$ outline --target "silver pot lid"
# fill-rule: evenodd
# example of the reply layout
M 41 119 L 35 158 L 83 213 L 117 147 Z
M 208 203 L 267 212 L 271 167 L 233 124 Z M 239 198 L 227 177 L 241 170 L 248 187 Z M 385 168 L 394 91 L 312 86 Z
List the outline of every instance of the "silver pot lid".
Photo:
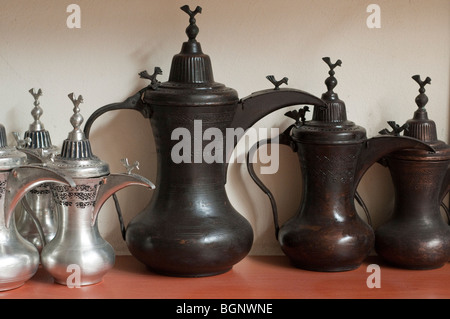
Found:
M 107 175 L 110 173 L 108 164 L 97 157 L 92 153 L 90 142 L 80 128 L 84 120 L 83 116 L 80 113 L 79 105 L 84 102 L 81 95 L 76 99 L 74 93 L 68 95 L 74 105 L 73 112 L 74 113 L 70 119 L 73 129 L 68 135 L 68 138 L 64 140 L 60 154 L 56 155 L 51 153 L 47 162 L 47 166 L 53 168 L 61 170 L 73 178 L 93 178 Z
M 43 94 L 42 88 L 35 91 L 34 89 L 30 89 L 29 92 L 34 98 L 34 107 L 31 112 L 31 114 L 34 120 L 29 126 L 29 129 L 24 133 L 23 140 L 18 132 L 13 132 L 15 138 L 19 149 L 23 149 L 29 152 L 35 153 L 36 156 L 48 156 L 53 153 L 59 153 L 59 148 L 53 145 L 51 141 L 50 133 L 45 129 L 44 124 L 40 120 L 40 118 L 43 114 L 43 109 L 41 108 L 39 99 Z
M 24 153 L 16 149 L 16 147 L 10 146 L 7 145 L 6 131 L 4 126 L 0 124 L 0 171 L 10 170 L 17 167 L 27 164 L 27 155 Z

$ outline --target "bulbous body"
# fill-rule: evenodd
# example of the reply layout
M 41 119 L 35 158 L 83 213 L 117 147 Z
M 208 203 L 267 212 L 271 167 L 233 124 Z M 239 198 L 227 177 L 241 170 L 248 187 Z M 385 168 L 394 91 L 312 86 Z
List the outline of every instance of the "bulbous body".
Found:
M 11 219 L 10 226 L 6 228 L 3 208 L 5 204 L 6 183 L 10 172 L 0 172 L 0 259 L 0 291 L 3 291 L 17 288 L 21 286 L 35 274 L 39 266 L 39 253 L 36 247 L 22 237 L 17 230 L 14 219 Z
M 444 160 L 438 161 L 428 160 L 416 161 L 400 159 L 388 156 L 387 161 L 395 189 L 395 205 L 392 217 L 389 221 L 377 228 L 375 246 L 377 254 L 390 263 L 399 267 L 411 269 L 430 269 L 442 267 L 450 258 L 450 229 L 440 214 L 441 189 L 448 186 L 443 183 L 449 167 L 449 161 Z
M 358 216 L 354 203 L 358 162 L 363 143 L 344 145 L 319 145 L 298 143 L 298 152 L 303 174 L 303 200 L 300 209 L 295 216 L 284 224 L 280 229 L 278 238 L 283 251 L 290 259 L 294 266 L 305 269 L 319 271 L 345 271 L 357 268 L 372 250 L 374 242 L 374 234 L 372 228 Z
M 53 240 L 44 247 L 41 253 L 41 261 L 43 266 L 54 278 L 57 283 L 67 285 L 67 281 L 73 270 L 69 266 L 73 265 L 78 266 L 80 271 L 79 284 L 84 285 L 94 284 L 102 281 L 104 275 L 114 266 L 115 258 L 114 250 L 110 244 L 102 238 L 98 230 L 97 221 L 93 222 L 93 213 L 98 191 L 102 182 L 103 178 L 91 178 L 89 179 L 73 179 L 77 182 L 75 187 L 55 185 L 52 189 L 57 207 L 58 230 Z
M 131 253 L 152 270 L 169 275 L 194 277 L 213 275 L 225 272 L 248 254 L 253 242 L 253 231 L 248 221 L 233 208 L 226 195 L 225 186 L 226 171 L 224 163 L 225 151 L 225 139 L 222 146 L 216 148 L 216 152 L 223 151 L 221 160 L 211 163 L 206 163 L 203 151 L 210 141 L 203 140 L 203 134 L 209 128 L 219 129 L 224 136 L 233 117 L 236 104 L 219 106 L 184 108 L 182 114 L 179 107 L 154 107 L 151 121 L 158 151 L 158 169 L 157 188 L 149 206 L 129 223 L 126 234 L 126 242 Z M 166 132 L 172 132 L 179 127 L 187 129 L 193 135 L 183 137 L 187 143 L 200 143 L 198 157 L 189 155 L 190 163 L 175 163 L 172 152 L 176 144 L 184 142 L 173 138 Z M 194 120 L 201 120 L 201 127 L 195 127 Z

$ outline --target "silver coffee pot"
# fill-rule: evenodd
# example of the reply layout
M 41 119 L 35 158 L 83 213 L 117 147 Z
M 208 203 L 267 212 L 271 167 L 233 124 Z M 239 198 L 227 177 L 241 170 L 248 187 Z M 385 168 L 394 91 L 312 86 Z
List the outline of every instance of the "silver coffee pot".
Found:
M 70 177 L 64 176 L 62 174 L 38 164 L 30 164 L 27 159 L 27 155 L 23 152 L 19 151 L 16 147 L 8 146 L 4 126 L 0 124 L 0 291 L 8 290 L 17 288 L 21 286 L 36 273 L 39 266 L 39 253 L 36 247 L 20 235 L 15 225 L 14 212 L 18 204 L 29 191 L 44 184 L 55 183 L 67 185 L 74 185 L 73 181 Z
M 22 236 L 36 246 L 40 252 L 45 244 L 55 237 L 57 225 L 56 218 L 55 205 L 49 184 L 42 184 L 27 193 L 21 203 L 17 206 L 16 221 L 16 225 L 19 232 Z M 45 157 L 59 153 L 59 147 L 52 145 L 50 134 L 45 128 L 40 118 L 43 114 L 43 110 L 40 104 L 39 98 L 43 95 L 42 89 L 35 90 L 30 88 L 29 92 L 34 98 L 34 107 L 31 112 L 34 121 L 29 125 L 29 129 L 25 132 L 22 138 L 18 132 L 13 132 L 15 138 L 17 143 L 17 148 L 26 153 L 30 162 L 41 162 Z M 38 224 L 33 221 L 32 216 L 32 212 L 39 222 Z
M 99 233 L 97 216 L 104 202 L 112 195 L 121 189 L 133 185 L 145 186 L 152 189 L 156 187 L 149 180 L 130 172 L 137 165 L 127 165 L 128 172 L 124 174 L 110 174 L 109 165 L 93 154 L 91 149 L 90 142 L 85 136 L 80 127 L 83 121 L 79 106 L 83 101 L 82 95 L 77 98 L 72 94 L 68 95 L 74 104 L 73 115 L 70 120 L 73 128 L 64 142 L 59 155 L 52 156 L 45 165 L 63 171 L 74 179 L 76 186 L 56 185 L 51 185 L 52 192 L 56 203 L 58 226 L 56 234 L 52 241 L 45 245 L 41 253 L 41 263 L 58 284 L 83 286 L 97 283 L 102 281 L 105 274 L 115 265 L 115 253 L 113 248 Z

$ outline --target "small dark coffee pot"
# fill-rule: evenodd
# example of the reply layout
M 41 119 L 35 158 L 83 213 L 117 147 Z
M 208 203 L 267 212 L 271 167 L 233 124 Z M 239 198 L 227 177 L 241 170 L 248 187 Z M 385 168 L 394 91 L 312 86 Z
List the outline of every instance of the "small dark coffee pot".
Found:
M 431 153 L 416 149 L 406 149 L 385 156 L 384 162 L 389 168 L 395 188 L 395 202 L 394 211 L 391 219 L 375 231 L 376 237 L 375 246 L 377 254 L 387 261 L 400 267 L 414 269 L 429 269 L 442 267 L 450 258 L 450 228 L 444 221 L 440 213 L 440 204 L 449 191 L 450 183 L 450 146 L 438 140 L 435 122 L 429 119 L 425 106 L 429 100 L 425 93 L 425 85 L 430 83 L 431 79 L 427 77 L 423 82 L 418 74 L 412 78 L 420 85 L 419 94 L 415 99 L 418 109 L 414 112 L 414 117 L 401 126 L 392 121 L 387 123 L 392 127 L 392 131 L 385 129 L 379 133 L 398 135 L 403 131 L 404 136 L 414 137 L 433 147 L 437 152 Z
M 250 161 L 248 161 L 249 172 L 255 182 L 270 198 L 273 210 L 277 237 L 283 251 L 290 259 L 294 266 L 305 269 L 319 271 L 344 271 L 358 268 L 374 247 L 374 233 L 371 226 L 361 219 L 357 213 L 354 202 L 355 198 L 367 210 L 362 200 L 356 191 L 361 178 L 370 166 L 390 152 L 407 148 L 416 148 L 432 150 L 429 146 L 415 139 L 407 137 L 380 136 L 367 139 L 365 129 L 347 120 L 346 105 L 333 90 L 337 84 L 334 69 L 342 64 L 340 60 L 333 64 L 328 57 L 322 59 L 330 66 L 329 77 L 325 82 L 328 91 L 322 95 L 322 99 L 327 102 L 328 108 L 318 107 L 314 108 L 312 121 L 305 121 L 305 115 L 309 108 L 305 107 L 297 111 L 291 111 L 285 114 L 296 120 L 279 138 L 279 142 L 290 145 L 298 155 L 302 170 L 303 184 L 303 196 L 301 206 L 294 217 L 289 220 L 280 228 L 278 227 L 276 203 L 271 193 L 262 183 L 254 172 Z M 256 147 L 250 150 L 248 158 L 252 157 Z
M 326 106 L 321 99 L 300 90 L 278 88 L 286 79 L 279 82 L 269 76 L 276 88 L 260 91 L 240 100 L 236 91 L 214 81 L 210 57 L 203 53 L 200 43 L 196 40 L 199 30 L 194 17 L 201 12 L 201 7 L 192 12 L 187 5 L 182 10 L 188 14 L 190 24 L 186 30 L 189 40 L 184 42 L 180 53 L 174 56 L 168 82 L 162 83 L 155 78 L 163 72 L 157 67 L 152 75 L 144 71 L 139 75 L 150 80 L 151 84 L 122 103 L 111 104 L 98 109 L 87 121 L 84 132 L 88 135 L 93 122 L 105 112 L 120 109 L 133 109 L 150 119 L 158 156 L 156 190 L 149 205 L 126 226 L 122 225 L 123 235 L 131 254 L 154 271 L 168 275 L 193 277 L 214 275 L 226 272 L 247 255 L 253 243 L 253 231 L 249 222 L 232 207 L 225 190 L 227 167 L 232 151 L 247 129 L 269 113 L 286 106 L 305 104 Z

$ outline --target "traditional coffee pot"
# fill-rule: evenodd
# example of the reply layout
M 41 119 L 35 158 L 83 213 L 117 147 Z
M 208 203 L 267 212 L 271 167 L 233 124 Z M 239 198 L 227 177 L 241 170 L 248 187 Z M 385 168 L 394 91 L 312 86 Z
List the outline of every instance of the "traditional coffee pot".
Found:
M 23 237 L 32 243 L 41 251 L 43 246 L 55 236 L 57 227 L 56 218 L 55 205 L 49 184 L 42 184 L 27 193 L 18 208 L 16 225 L 19 232 Z M 33 123 L 29 124 L 29 129 L 25 132 L 23 138 L 17 132 L 13 132 L 17 142 L 17 148 L 27 154 L 29 162 L 40 162 L 43 158 L 47 157 L 51 154 L 57 154 L 60 149 L 52 144 L 50 134 L 45 128 L 40 119 L 43 113 L 39 99 L 43 94 L 42 89 L 35 90 L 30 88 L 29 92 L 34 98 L 34 107 L 31 112 L 34 119 Z M 33 213 L 40 223 L 35 223 L 32 218 Z
M 174 276 L 193 277 L 214 275 L 226 272 L 248 254 L 253 242 L 253 231 L 249 222 L 232 207 L 225 190 L 227 168 L 232 151 L 246 130 L 266 115 L 285 106 L 305 104 L 326 106 L 321 99 L 300 90 L 278 88 L 288 79 L 278 81 L 270 77 L 276 88 L 260 91 L 240 100 L 235 90 L 214 81 L 210 57 L 203 53 L 200 44 L 196 39 L 198 32 L 195 16 L 202 11 L 199 6 L 192 12 L 187 5 L 180 8 L 190 16 L 190 24 L 186 30 L 189 40 L 183 44 L 181 52 L 174 56 L 168 82 L 160 83 L 155 77 L 163 72 L 157 67 L 152 75 L 141 71 L 140 76 L 151 80 L 151 84 L 123 102 L 104 106 L 92 114 L 85 126 L 86 136 L 96 118 L 108 111 L 120 109 L 131 109 L 140 111 L 145 117 L 150 118 L 158 156 L 157 189 L 148 206 L 129 223 L 127 227 L 123 226 L 123 235 L 131 254 L 155 272 Z
M 277 237 L 283 251 L 290 259 L 293 265 L 300 268 L 317 271 L 344 271 L 358 268 L 374 247 L 374 233 L 370 225 L 361 219 L 356 210 L 354 202 L 355 198 L 366 209 L 363 201 L 357 193 L 357 187 L 362 177 L 369 167 L 385 155 L 393 151 L 408 148 L 419 148 L 433 151 L 431 147 L 412 138 L 381 136 L 367 139 L 365 129 L 347 120 L 346 105 L 333 90 L 337 84 L 334 69 L 343 62 L 339 60 L 333 64 L 328 56 L 324 60 L 330 68 L 329 75 L 325 82 L 328 90 L 322 95 L 322 99 L 327 102 L 328 108 L 314 107 L 312 121 L 306 121 L 305 115 L 309 108 L 305 107 L 297 111 L 291 111 L 285 114 L 296 120 L 279 138 L 279 143 L 290 145 L 298 155 L 302 170 L 303 184 L 303 194 L 302 203 L 296 215 L 279 228 L 278 223 L 276 203 L 272 194 L 254 172 L 252 164 L 248 161 L 249 173 L 258 186 L 269 196 L 273 210 Z M 257 144 L 248 154 L 249 159 L 257 149 Z
M 67 185 L 67 184 L 74 185 L 73 179 L 37 164 L 29 164 L 25 153 L 18 150 L 15 147 L 7 146 L 7 140 L 4 126 L 0 124 L 0 291 L 8 290 L 20 287 L 35 274 L 39 266 L 39 253 L 36 247 L 21 236 L 17 230 L 15 223 L 14 212 L 17 205 L 25 195 L 29 191 L 44 184 L 55 183 Z
M 58 226 L 56 235 L 51 242 L 44 246 L 41 253 L 41 262 L 43 266 L 54 278 L 57 283 L 83 286 L 100 282 L 108 270 L 113 267 L 115 260 L 115 253 L 113 247 L 101 237 L 98 227 L 97 216 L 104 202 L 114 193 L 127 186 L 136 185 L 154 188 L 152 183 L 139 175 L 131 174 L 131 170 L 138 165 L 129 165 L 127 174 L 110 174 L 108 164 L 94 155 L 91 149 L 90 143 L 80 128 L 83 121 L 79 106 L 83 99 L 81 95 L 76 99 L 73 93 L 68 95 L 74 104 L 73 115 L 70 120 L 73 129 L 64 141 L 59 155 L 52 155 L 46 163 L 47 167 L 56 168 L 72 177 L 75 182 L 75 186 L 57 185 L 52 185 L 51 188 L 56 202 Z M 71 276 L 74 269 L 80 270 L 77 276 Z
M 406 149 L 387 155 L 383 161 L 390 171 L 395 189 L 395 204 L 392 218 L 384 224 L 378 227 L 375 233 L 375 247 L 377 254 L 390 263 L 400 267 L 414 269 L 429 269 L 442 267 L 450 259 L 450 229 L 440 214 L 440 205 L 450 188 L 450 146 L 438 139 L 435 121 L 429 119 L 425 106 L 428 101 L 424 87 L 432 81 L 428 76 L 423 82 L 418 74 L 412 77 L 420 85 L 419 94 L 415 99 L 418 109 L 414 112 L 414 117 L 401 126 L 392 121 L 388 122 L 392 128 L 392 132 L 385 128 L 381 133 L 398 135 L 403 131 L 404 136 L 414 137 L 433 147 L 437 152 L 431 153 L 416 149 Z

